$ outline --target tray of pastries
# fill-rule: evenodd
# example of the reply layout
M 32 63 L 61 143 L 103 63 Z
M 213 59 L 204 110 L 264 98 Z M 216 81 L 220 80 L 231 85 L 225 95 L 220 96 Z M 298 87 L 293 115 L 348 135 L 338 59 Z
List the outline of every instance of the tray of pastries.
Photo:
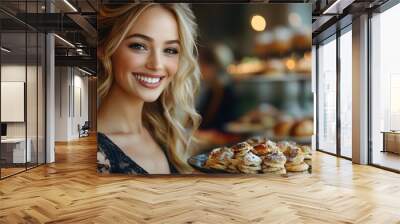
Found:
M 238 143 L 230 147 L 224 146 L 213 149 L 209 152 L 200 154 L 189 158 L 188 163 L 197 170 L 207 173 L 217 173 L 250 174 L 269 173 L 285 175 L 292 172 L 306 172 L 311 173 L 311 166 L 312 152 L 310 146 L 304 145 L 299 145 L 293 142 L 283 141 L 277 143 L 264 138 L 251 138 L 246 141 Z

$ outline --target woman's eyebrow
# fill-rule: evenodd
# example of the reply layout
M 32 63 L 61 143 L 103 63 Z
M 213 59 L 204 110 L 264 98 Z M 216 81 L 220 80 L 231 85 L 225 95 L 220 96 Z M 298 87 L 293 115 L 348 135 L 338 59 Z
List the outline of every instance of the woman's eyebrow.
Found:
M 167 44 L 174 44 L 175 43 L 179 45 L 180 43 L 180 41 L 178 40 L 171 40 L 164 42 Z
M 135 37 L 139 38 L 152 42 L 154 39 L 146 35 L 138 33 L 133 33 L 135 34 L 132 34 L 126 37 L 126 39 L 134 38 Z M 180 43 L 179 40 L 169 40 L 164 42 L 167 44 L 171 44 L 175 43 L 179 44 Z
M 126 37 L 126 39 L 134 38 L 135 37 L 147 40 L 148 41 L 152 41 L 154 40 L 150 37 L 143 34 L 135 33 L 133 34 L 132 34 Z

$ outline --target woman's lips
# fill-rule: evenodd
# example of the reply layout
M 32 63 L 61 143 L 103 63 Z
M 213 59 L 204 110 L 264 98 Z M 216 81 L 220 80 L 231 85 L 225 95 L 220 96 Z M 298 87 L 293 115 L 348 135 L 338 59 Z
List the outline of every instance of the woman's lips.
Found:
M 145 87 L 150 89 L 154 89 L 160 86 L 161 82 L 164 77 L 163 76 L 146 74 L 138 73 L 133 73 L 134 76 L 139 83 L 140 84 Z

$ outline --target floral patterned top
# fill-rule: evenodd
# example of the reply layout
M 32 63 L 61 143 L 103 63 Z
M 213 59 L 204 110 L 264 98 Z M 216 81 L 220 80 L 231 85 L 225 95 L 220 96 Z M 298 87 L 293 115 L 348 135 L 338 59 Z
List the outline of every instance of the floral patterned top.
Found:
M 114 173 L 135 174 L 150 174 L 129 157 L 114 143 L 105 135 L 99 132 L 97 135 L 98 148 L 97 155 L 97 171 L 100 173 Z M 175 167 L 174 167 L 168 160 L 171 174 L 178 173 Z

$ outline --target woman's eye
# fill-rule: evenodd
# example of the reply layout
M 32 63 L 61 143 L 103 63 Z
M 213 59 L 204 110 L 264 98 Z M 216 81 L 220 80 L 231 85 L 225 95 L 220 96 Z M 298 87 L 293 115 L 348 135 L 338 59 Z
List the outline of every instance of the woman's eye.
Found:
M 132 49 L 139 50 L 146 50 L 146 47 L 143 45 L 138 43 L 134 43 L 128 46 Z
M 168 48 L 164 50 L 165 53 L 170 54 L 178 54 L 179 53 L 177 49 L 173 48 Z

